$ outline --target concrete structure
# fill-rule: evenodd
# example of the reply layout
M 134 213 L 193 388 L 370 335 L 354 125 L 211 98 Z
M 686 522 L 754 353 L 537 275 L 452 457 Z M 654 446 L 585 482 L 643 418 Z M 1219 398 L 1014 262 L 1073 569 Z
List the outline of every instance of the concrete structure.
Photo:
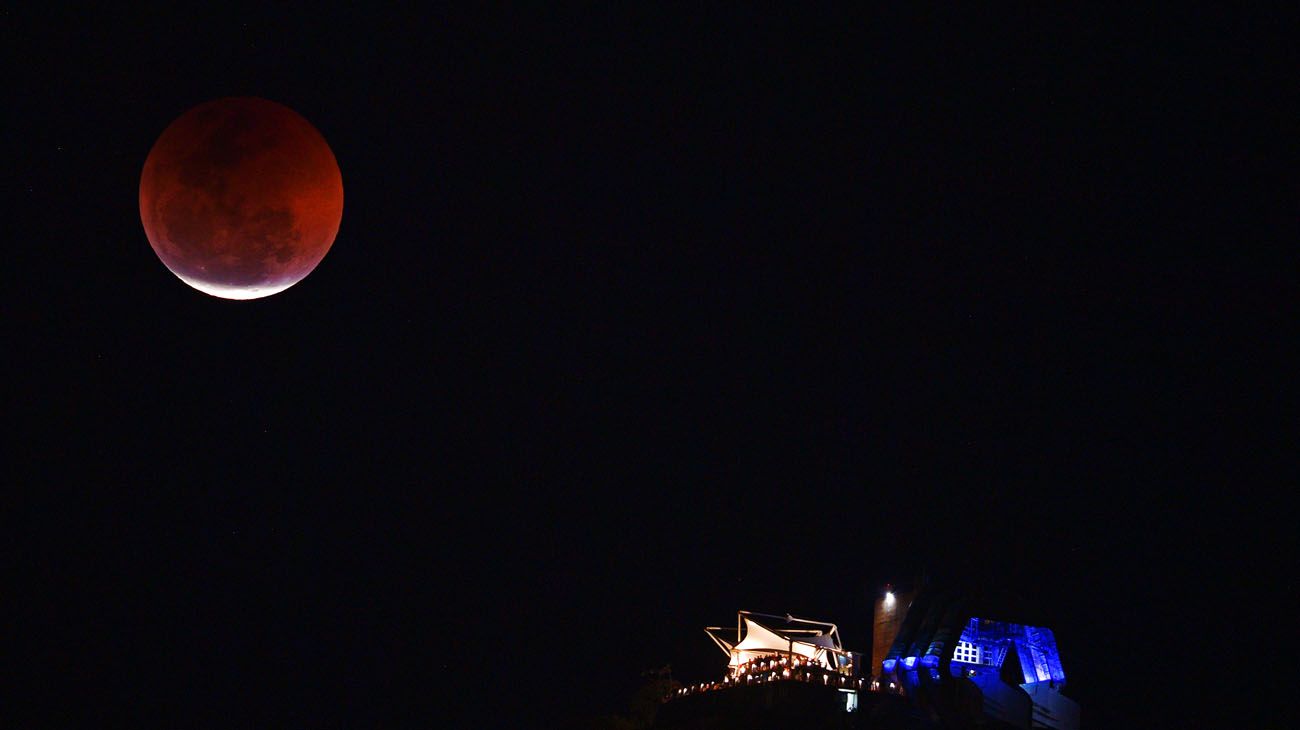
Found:
M 907 592 L 888 587 L 874 603 L 872 660 L 842 647 L 836 624 L 781 615 L 738 612 L 735 625 L 706 627 L 706 632 L 727 658 L 726 670 L 719 679 L 675 687 L 658 713 L 654 727 L 677 730 L 736 728 L 852 728 L 1026 730 L 1033 728 L 1078 729 L 1079 705 L 1061 693 L 1066 678 L 1052 630 L 1043 627 L 971 617 L 972 607 L 986 607 L 982 600 L 972 601 L 960 592 L 929 589 Z
M 1080 716 L 1078 704 L 1061 693 L 1066 678 L 1053 632 L 1049 628 L 973 617 L 970 604 L 961 594 L 929 591 L 915 597 L 906 608 L 899 608 L 898 596 L 883 595 L 875 604 L 872 690 L 907 696 L 925 709 L 961 723 L 971 714 L 1015 728 L 1056 728 L 1060 730 L 1077 730 Z
M 873 624 L 872 658 L 869 673 L 876 673 L 883 662 L 900 629 L 903 619 L 912 603 L 913 593 L 896 591 L 893 585 L 885 585 L 885 591 L 875 600 Z

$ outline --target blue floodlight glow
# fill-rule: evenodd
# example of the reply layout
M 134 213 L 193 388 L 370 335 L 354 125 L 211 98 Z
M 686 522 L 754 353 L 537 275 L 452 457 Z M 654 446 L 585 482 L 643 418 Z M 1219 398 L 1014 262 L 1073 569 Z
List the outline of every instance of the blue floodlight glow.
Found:
M 919 660 L 922 667 L 933 668 L 938 666 L 940 662 L 940 657 L 937 655 L 926 655 Z
M 897 660 L 892 658 L 883 660 L 882 665 L 882 670 L 884 674 L 890 674 L 894 672 L 896 668 Z
M 1065 684 L 1065 676 L 1054 636 L 1051 629 L 972 618 L 962 632 L 961 641 L 980 648 L 980 655 L 987 658 L 981 662 L 1000 668 L 1013 652 L 1021 668 L 1025 685 L 1051 681 L 1058 686 Z
M 917 657 L 913 656 L 910 656 L 903 659 L 902 662 L 903 668 L 910 671 L 914 669 L 917 663 Z

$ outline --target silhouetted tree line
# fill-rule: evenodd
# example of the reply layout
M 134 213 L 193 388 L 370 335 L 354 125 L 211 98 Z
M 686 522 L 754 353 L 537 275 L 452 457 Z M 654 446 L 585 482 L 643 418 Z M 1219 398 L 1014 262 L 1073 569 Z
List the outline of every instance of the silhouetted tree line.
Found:
M 642 672 L 643 681 L 639 688 L 630 696 L 627 713 L 606 715 L 580 722 L 575 726 L 584 730 L 647 730 L 653 727 L 659 710 L 665 699 L 681 686 L 671 675 L 671 666 L 667 665 L 661 668 Z

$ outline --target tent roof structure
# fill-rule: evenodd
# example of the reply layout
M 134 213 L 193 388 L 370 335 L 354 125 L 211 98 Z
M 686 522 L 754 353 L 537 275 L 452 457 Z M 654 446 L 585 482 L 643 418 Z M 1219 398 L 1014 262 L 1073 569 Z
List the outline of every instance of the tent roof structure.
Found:
M 758 657 L 776 654 L 795 654 L 820 662 L 827 651 L 843 652 L 837 627 L 832 623 L 794 617 L 739 611 L 734 635 L 730 627 L 706 627 L 705 631 L 728 657 L 732 666 L 744 663 Z

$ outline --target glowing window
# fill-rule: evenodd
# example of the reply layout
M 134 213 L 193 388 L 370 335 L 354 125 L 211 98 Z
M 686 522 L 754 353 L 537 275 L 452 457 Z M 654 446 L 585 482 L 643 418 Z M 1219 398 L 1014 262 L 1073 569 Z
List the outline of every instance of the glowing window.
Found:
M 857 692 L 849 690 L 840 690 L 846 693 L 846 712 L 855 712 L 858 707 L 858 696 Z
M 953 660 L 971 663 L 981 663 L 983 653 L 980 647 L 965 641 L 959 641 L 956 646 L 953 657 Z

